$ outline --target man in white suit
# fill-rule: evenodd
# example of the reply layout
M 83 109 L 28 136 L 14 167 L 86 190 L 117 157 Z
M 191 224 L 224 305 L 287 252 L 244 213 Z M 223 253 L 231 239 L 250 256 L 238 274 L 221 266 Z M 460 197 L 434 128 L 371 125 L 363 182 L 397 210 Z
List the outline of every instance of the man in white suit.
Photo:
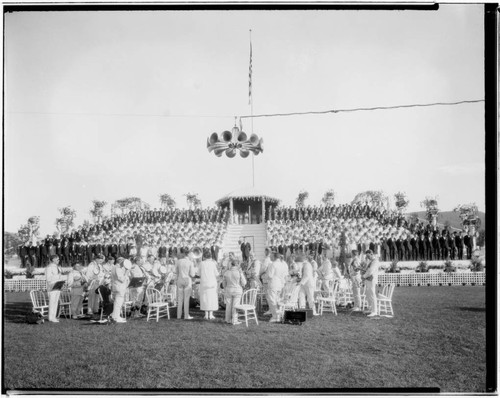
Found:
M 128 286 L 129 282 L 129 271 L 131 267 L 131 262 L 128 260 L 123 260 L 123 258 L 120 258 L 118 263 L 113 269 L 111 274 L 112 294 L 113 292 L 114 301 L 112 317 L 117 323 L 124 323 L 127 321 L 121 317 L 121 309 L 124 302 L 126 290 Z
M 267 274 L 269 282 L 268 284 L 267 299 L 272 316 L 269 322 L 278 322 L 277 309 L 278 299 L 284 286 L 286 278 L 288 274 L 288 267 L 286 263 L 281 260 L 280 256 L 277 252 L 273 252 L 273 262 L 268 266 Z
M 301 286 L 299 294 L 299 304 L 300 308 L 305 308 L 305 302 L 306 298 L 309 305 L 309 308 L 313 310 L 313 315 L 317 315 L 316 310 L 314 303 L 314 298 L 315 282 L 312 265 L 308 261 L 304 261 L 304 256 L 300 251 L 295 260 L 302 263 L 301 267 L 302 271 L 302 278 L 300 284 Z
M 379 265 L 378 261 L 371 250 L 367 250 L 365 253 L 367 264 L 368 262 L 367 268 L 365 272 L 361 278 L 365 281 L 366 287 L 366 298 L 371 311 L 368 315 L 368 317 L 378 316 L 377 303 L 376 288 L 378 281 L 378 275 Z
M 85 277 L 89 285 L 88 290 L 88 314 L 91 315 L 98 313 L 99 307 L 99 296 L 96 292 L 96 290 L 99 286 L 102 279 L 104 275 L 102 265 L 105 260 L 104 255 L 100 254 L 96 256 L 94 261 L 90 262 L 85 273 Z
M 50 262 L 46 269 L 46 275 L 47 289 L 49 300 L 49 307 L 48 318 L 49 322 L 54 322 L 56 323 L 60 321 L 56 317 L 60 294 L 60 290 L 53 290 L 54 284 L 60 280 L 62 272 L 59 264 L 60 258 L 56 255 L 50 256 Z

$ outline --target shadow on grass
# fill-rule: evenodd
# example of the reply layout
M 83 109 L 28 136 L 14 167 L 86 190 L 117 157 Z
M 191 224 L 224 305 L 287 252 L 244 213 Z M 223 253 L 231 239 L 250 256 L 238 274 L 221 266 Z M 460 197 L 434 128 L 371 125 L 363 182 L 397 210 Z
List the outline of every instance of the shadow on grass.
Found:
M 14 323 L 26 323 L 26 315 L 32 311 L 32 307 L 31 303 L 25 302 L 17 302 L 13 303 L 4 303 L 4 320 Z
M 477 312 L 485 312 L 485 308 L 475 307 L 460 307 L 458 308 L 462 311 Z

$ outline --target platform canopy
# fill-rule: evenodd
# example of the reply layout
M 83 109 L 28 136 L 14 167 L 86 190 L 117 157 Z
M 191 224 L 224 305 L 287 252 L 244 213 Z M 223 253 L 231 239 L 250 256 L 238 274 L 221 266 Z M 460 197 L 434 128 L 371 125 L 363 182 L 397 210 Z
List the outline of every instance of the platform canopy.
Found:
M 216 201 L 217 206 L 223 205 L 230 201 L 230 199 L 243 200 L 260 200 L 264 199 L 266 203 L 275 204 L 279 204 L 280 200 L 269 195 L 264 193 L 258 189 L 249 187 L 250 188 L 245 188 L 234 191 L 226 195 L 222 198 Z

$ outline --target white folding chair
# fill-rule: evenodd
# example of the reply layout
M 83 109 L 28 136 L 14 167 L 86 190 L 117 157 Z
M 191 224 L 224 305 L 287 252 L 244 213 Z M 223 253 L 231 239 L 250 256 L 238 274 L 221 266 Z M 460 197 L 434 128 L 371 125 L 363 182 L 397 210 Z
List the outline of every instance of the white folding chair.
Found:
M 347 305 L 353 301 L 352 287 L 351 284 L 352 282 L 348 279 L 343 278 L 338 281 L 337 299 L 337 303 L 342 306 L 346 307 Z
M 30 292 L 30 297 L 32 302 L 33 308 L 33 312 L 37 312 L 40 313 L 44 317 L 48 315 L 49 306 L 48 304 L 48 300 L 45 292 L 41 290 L 33 290 L 31 291 Z
M 395 288 L 395 284 L 391 283 L 392 284 L 387 284 L 383 286 L 382 292 L 377 294 L 378 315 L 386 317 L 392 317 L 394 316 L 392 304 L 392 296 Z
M 248 320 L 254 319 L 258 326 L 258 321 L 256 313 L 256 307 L 257 289 L 250 289 L 243 293 L 240 303 L 234 307 L 236 309 L 238 320 L 240 316 L 244 316 L 246 325 L 248 328 Z
M 149 321 L 150 316 L 152 312 L 156 312 L 156 321 L 158 322 L 159 318 L 162 317 L 167 316 L 168 319 L 170 319 L 169 308 L 169 303 L 162 300 L 162 296 L 160 292 L 153 288 L 148 288 L 146 291 L 146 295 L 148 303 L 148 308 L 147 321 Z
M 336 315 L 337 315 L 336 304 L 336 298 L 339 284 L 337 282 L 329 281 L 329 287 L 328 292 L 324 293 L 326 296 L 318 297 L 319 307 L 319 314 L 322 315 L 324 311 L 330 311 Z
M 292 311 L 298 309 L 298 300 L 300 289 L 301 288 L 300 284 L 293 284 L 288 286 L 284 289 L 280 298 L 277 304 L 277 314 L 280 320 L 284 315 L 285 310 L 290 310 Z
M 132 307 L 134 303 L 135 302 L 130 299 L 130 292 L 128 287 L 125 292 L 125 295 L 123 304 L 121 308 L 121 315 L 124 319 L 125 318 L 127 317 L 127 313 L 131 314 Z
M 71 319 L 71 296 L 70 292 L 66 289 L 62 289 L 59 298 L 59 305 L 58 316 L 59 318 L 62 314 L 66 318 L 70 317 Z

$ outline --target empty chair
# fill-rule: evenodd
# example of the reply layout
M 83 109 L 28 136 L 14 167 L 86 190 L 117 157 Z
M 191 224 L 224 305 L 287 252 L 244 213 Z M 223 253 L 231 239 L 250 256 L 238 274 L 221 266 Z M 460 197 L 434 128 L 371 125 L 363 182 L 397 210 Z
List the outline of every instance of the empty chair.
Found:
M 319 309 L 319 314 L 322 315 L 324 311 L 330 311 L 336 315 L 337 315 L 336 306 L 336 298 L 339 284 L 336 282 L 328 281 L 328 291 L 323 293 L 325 296 L 318 297 Z
M 240 316 L 244 316 L 246 325 L 248 328 L 248 321 L 254 319 L 258 326 L 258 321 L 256 313 L 256 307 L 257 289 L 250 289 L 243 293 L 240 303 L 234 306 L 239 321 Z
M 169 308 L 169 303 L 162 300 L 162 296 L 160 292 L 153 288 L 148 288 L 146 291 L 146 295 L 148 303 L 148 307 L 147 320 L 148 322 L 152 312 L 156 312 L 156 321 L 158 322 L 159 318 L 162 317 L 167 316 L 168 319 L 170 319 Z
M 42 316 L 44 316 L 48 315 L 48 300 L 45 292 L 41 290 L 34 290 L 30 291 L 30 297 L 32 302 L 33 308 L 33 312 L 37 312 L 42 314 Z
M 128 317 L 127 316 L 127 314 L 130 314 L 132 310 L 132 307 L 134 303 L 134 301 L 130 299 L 130 291 L 128 287 L 125 292 L 124 301 L 121 310 L 121 316 L 124 318 Z
M 378 314 L 381 316 L 390 317 L 394 316 L 392 304 L 392 296 L 396 285 L 392 283 L 390 284 L 383 285 L 382 292 L 377 294 Z
M 366 284 L 362 283 L 360 291 L 361 306 L 361 310 L 364 310 L 368 305 L 367 306 L 366 291 Z
M 59 304 L 58 317 L 59 317 L 64 314 L 65 318 L 71 317 L 71 294 L 68 290 L 64 289 L 65 290 L 61 290 L 61 293 L 59 297 Z
M 298 307 L 298 300 L 300 289 L 301 288 L 300 284 L 294 284 L 283 290 L 282 295 L 277 304 L 277 312 L 278 316 L 282 318 L 286 310 L 296 310 Z
M 338 304 L 342 306 L 346 306 L 351 303 L 353 302 L 353 296 L 351 283 L 352 283 L 349 279 L 345 279 L 343 278 L 338 281 L 337 302 Z

